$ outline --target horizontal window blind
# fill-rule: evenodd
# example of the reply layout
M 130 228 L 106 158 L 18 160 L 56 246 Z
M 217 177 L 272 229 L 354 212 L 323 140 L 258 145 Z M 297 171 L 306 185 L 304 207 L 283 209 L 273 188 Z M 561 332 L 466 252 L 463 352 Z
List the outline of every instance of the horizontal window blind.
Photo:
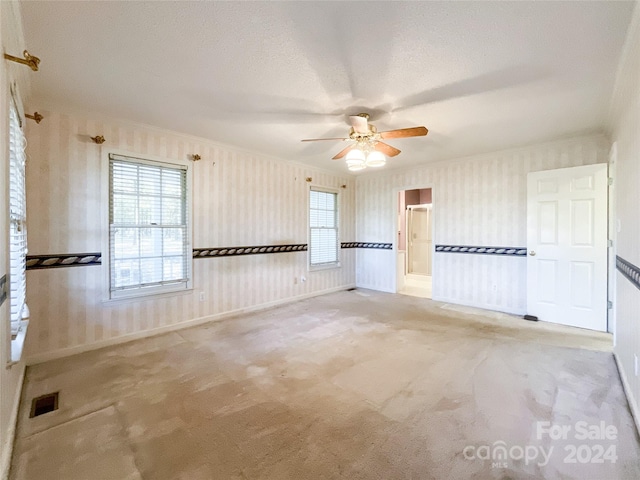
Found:
M 337 194 L 335 193 L 311 189 L 310 192 L 310 208 L 309 212 L 310 234 L 310 265 L 316 265 L 330 264 L 338 262 L 338 219 Z
M 188 241 L 186 167 L 153 163 L 129 157 L 110 155 L 110 232 L 110 292 L 134 292 L 160 286 L 186 284 L 188 280 L 190 255 Z
M 26 218 L 25 169 L 26 157 L 25 153 L 26 141 L 19 116 L 16 108 L 13 103 L 10 108 L 9 137 L 10 164 L 9 169 L 9 195 L 10 237 L 9 241 L 10 257 L 10 288 L 11 310 L 11 333 L 14 337 L 18 332 L 25 305 L 26 283 L 26 265 L 27 243 Z

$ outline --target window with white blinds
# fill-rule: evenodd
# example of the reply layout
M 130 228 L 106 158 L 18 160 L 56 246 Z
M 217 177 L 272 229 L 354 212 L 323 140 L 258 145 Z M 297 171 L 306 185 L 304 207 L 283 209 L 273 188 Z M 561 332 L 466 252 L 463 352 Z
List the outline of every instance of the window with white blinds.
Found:
M 338 264 L 338 197 L 337 193 L 319 190 L 311 188 L 310 193 L 309 212 L 310 240 L 309 251 L 310 265 L 315 266 Z
M 9 201 L 10 235 L 9 247 L 10 251 L 10 269 L 11 333 L 13 337 L 18 333 L 25 308 L 27 236 L 26 227 L 25 165 L 26 161 L 25 149 L 26 141 L 17 109 L 12 102 L 10 109 L 9 128 L 9 150 L 10 154 L 9 169 Z
M 110 294 L 111 298 L 156 293 L 188 287 L 192 253 L 189 246 L 187 188 L 187 166 L 171 165 L 123 156 L 109 154 L 109 175 L 110 179 L 109 194 L 109 254 Z

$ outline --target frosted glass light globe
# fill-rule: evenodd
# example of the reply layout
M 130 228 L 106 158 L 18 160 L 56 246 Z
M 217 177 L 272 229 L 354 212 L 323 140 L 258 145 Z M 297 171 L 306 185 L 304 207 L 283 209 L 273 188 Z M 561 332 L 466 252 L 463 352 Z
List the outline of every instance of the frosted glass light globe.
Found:
M 371 167 L 383 167 L 386 163 L 386 159 L 383 153 L 378 151 L 373 151 L 368 154 L 366 161 L 366 166 Z

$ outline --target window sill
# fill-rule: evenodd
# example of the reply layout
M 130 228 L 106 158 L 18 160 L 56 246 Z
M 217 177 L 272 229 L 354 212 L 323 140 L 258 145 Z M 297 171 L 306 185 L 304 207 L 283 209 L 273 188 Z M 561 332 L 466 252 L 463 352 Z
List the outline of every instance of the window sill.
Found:
M 193 287 L 183 288 L 173 290 L 158 291 L 151 293 L 146 293 L 134 295 L 111 298 L 106 297 L 103 301 L 104 306 L 116 306 L 124 304 L 139 302 L 150 300 L 158 300 L 163 298 L 186 295 L 191 295 L 194 291 Z
M 333 269 L 337 269 L 341 268 L 341 264 L 338 262 L 335 263 L 319 265 L 309 265 L 309 272 L 321 271 Z
M 19 330 L 15 338 L 11 340 L 11 357 L 7 364 L 7 368 L 9 368 L 15 364 L 19 363 L 22 356 L 23 349 L 26 337 L 27 328 L 29 323 L 29 320 L 22 320 L 20 324 Z

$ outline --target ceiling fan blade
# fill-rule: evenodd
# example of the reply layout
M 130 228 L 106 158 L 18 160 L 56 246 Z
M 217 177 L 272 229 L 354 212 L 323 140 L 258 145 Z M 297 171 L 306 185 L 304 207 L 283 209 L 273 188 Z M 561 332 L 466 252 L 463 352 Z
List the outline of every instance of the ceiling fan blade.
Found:
M 349 116 L 349 122 L 352 127 L 356 133 L 366 134 L 369 133 L 369 129 L 367 117 L 362 116 L 358 115 Z
M 335 138 L 327 138 L 307 139 L 300 140 L 303 142 L 322 141 L 328 140 L 335 141 L 342 141 L 349 140 L 349 138 L 337 137 L 333 137 Z
M 423 126 L 419 126 L 421 127 L 416 127 L 400 129 L 383 132 L 380 133 L 380 138 L 386 139 L 401 138 L 420 136 L 424 136 L 428 134 L 428 129 Z
M 354 145 L 350 145 L 345 148 L 333 157 L 333 160 L 337 160 L 343 157 L 353 148 L 354 148 L 355 144 Z
M 393 157 L 401 153 L 401 151 L 392 146 L 387 144 L 383 142 L 377 142 L 375 146 L 375 149 L 381 152 L 387 156 L 389 157 Z

